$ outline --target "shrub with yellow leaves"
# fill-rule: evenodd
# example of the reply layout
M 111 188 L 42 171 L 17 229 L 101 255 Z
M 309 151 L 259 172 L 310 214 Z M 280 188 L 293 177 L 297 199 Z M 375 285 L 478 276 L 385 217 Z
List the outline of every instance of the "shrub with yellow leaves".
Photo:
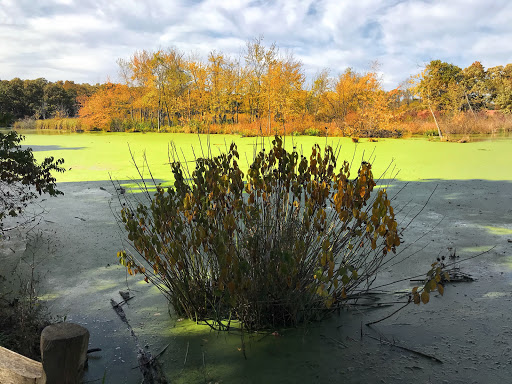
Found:
M 245 176 L 240 168 L 237 147 L 233 143 L 227 152 L 215 157 L 197 158 L 194 172 L 189 175 L 183 161 L 175 160 L 171 165 L 175 185 L 164 190 L 160 185 L 149 203 L 126 204 L 120 213 L 131 247 L 118 253 L 121 263 L 127 267 L 130 274 L 141 274 L 164 294 L 178 313 L 206 323 L 216 329 L 228 329 L 231 319 L 238 319 L 244 330 L 252 330 L 293 325 L 323 317 L 351 297 L 356 290 L 368 289 L 389 252 L 393 252 L 401 244 L 394 212 L 385 189 L 374 192 L 375 183 L 370 163 L 362 162 L 355 177 L 351 178 L 349 163 L 345 161 L 337 171 L 340 148 L 326 147 L 323 153 L 316 143 L 308 160 L 294 148 L 291 152 L 285 149 L 281 137 L 276 136 L 270 149 L 261 148 Z

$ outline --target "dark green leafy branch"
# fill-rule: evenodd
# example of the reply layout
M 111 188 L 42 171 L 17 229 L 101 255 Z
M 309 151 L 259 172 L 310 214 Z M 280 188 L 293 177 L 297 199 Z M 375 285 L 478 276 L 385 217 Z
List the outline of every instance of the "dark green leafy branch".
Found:
M 21 214 L 28 203 L 39 195 L 46 193 L 54 197 L 63 193 L 56 188 L 56 180 L 51 172 L 64 172 L 65 170 L 61 166 L 64 162 L 63 158 L 55 160 L 53 157 L 48 157 L 43 160 L 41 164 L 38 164 L 30 148 L 22 149 L 19 143 L 25 138 L 14 131 L 5 134 L 0 132 L 0 231 L 3 231 L 3 227 L 2 220 L 8 216 L 15 217 Z

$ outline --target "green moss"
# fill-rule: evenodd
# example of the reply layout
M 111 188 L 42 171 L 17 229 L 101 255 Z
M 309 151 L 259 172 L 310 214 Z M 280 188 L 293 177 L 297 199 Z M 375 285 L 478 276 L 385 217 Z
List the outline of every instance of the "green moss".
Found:
M 479 253 L 487 251 L 492 248 L 492 245 L 480 245 L 482 246 L 467 247 L 461 248 L 460 251 L 462 253 Z
M 497 235 L 512 235 L 512 229 L 501 227 L 486 226 L 484 227 L 490 234 Z

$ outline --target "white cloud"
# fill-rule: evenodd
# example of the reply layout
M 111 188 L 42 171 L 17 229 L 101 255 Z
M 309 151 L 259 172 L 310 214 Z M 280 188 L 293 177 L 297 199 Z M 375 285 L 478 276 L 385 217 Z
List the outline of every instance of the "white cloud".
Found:
M 3 54 L 0 58 L 0 79 L 45 77 L 51 80 L 63 79 L 92 82 L 104 81 L 109 76 L 115 80 L 117 72 L 116 58 L 129 58 L 137 50 L 151 50 L 173 46 L 187 54 L 194 53 L 205 58 L 211 50 L 221 51 L 230 56 L 238 56 L 248 40 L 263 35 L 265 44 L 275 42 L 284 51 L 290 49 L 303 62 L 306 75 L 311 76 L 324 67 L 330 67 L 333 75 L 351 67 L 358 71 L 367 70 L 371 61 L 379 59 L 385 87 L 390 90 L 410 75 L 419 72 L 418 66 L 433 59 L 439 59 L 464 67 L 479 59 L 484 66 L 505 65 L 512 56 L 511 37 L 512 3 L 507 0 L 495 0 L 491 2 L 470 1 L 370 0 L 347 1 L 331 0 L 268 1 L 258 0 L 197 0 L 191 1 L 139 0 L 58 0 L 39 2 L 28 0 L 0 0 L 0 42 Z

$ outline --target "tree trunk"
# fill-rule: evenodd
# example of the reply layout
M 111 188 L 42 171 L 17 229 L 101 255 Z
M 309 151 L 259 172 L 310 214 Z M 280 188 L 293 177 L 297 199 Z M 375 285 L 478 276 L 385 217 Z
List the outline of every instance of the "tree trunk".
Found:
M 76 324 L 63 322 L 48 326 L 41 332 L 41 350 L 42 364 L 46 379 L 47 384 L 56 383 L 77 384 L 81 382 L 83 371 L 86 361 L 86 357 L 89 340 L 89 331 L 85 328 Z
M 438 122 L 430 104 L 430 102 L 428 105 L 431 113 L 433 117 L 434 121 L 438 131 L 438 134 L 440 138 L 441 141 L 443 138 Z
M 470 110 L 475 118 L 476 118 L 475 112 L 474 111 L 469 101 L 469 99 L 466 92 L 464 92 L 466 100 Z

